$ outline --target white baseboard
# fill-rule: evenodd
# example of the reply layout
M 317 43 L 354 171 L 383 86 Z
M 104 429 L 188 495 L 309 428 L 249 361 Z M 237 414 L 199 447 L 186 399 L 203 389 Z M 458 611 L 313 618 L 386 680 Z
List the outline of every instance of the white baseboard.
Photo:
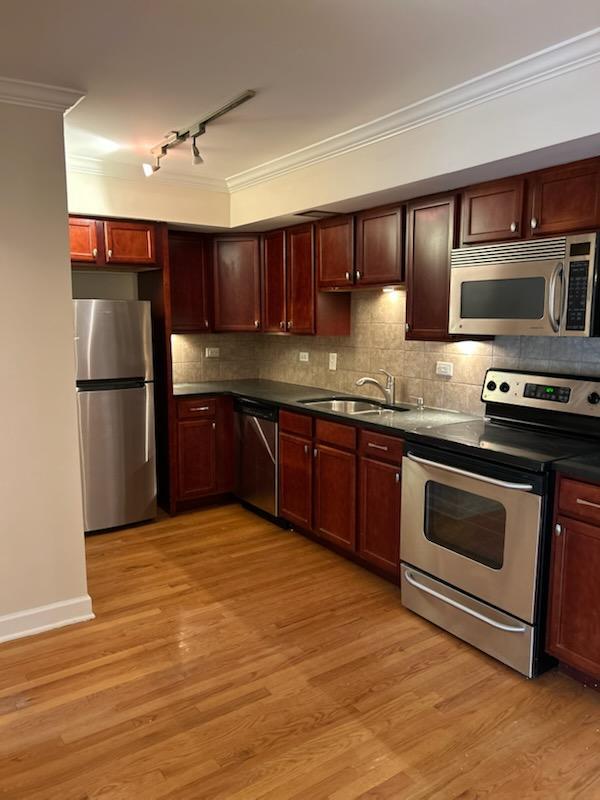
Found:
M 33 635 L 64 626 L 93 619 L 95 616 L 92 610 L 92 602 L 88 594 L 83 596 L 74 598 L 5 615 L 0 617 L 0 643 Z

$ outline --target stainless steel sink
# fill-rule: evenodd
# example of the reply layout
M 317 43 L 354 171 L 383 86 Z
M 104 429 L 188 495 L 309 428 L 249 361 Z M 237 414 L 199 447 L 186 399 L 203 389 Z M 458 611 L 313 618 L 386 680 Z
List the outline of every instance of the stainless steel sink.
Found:
M 300 400 L 301 403 L 317 410 L 330 411 L 355 416 L 380 415 L 391 415 L 408 410 L 403 408 L 389 409 L 376 401 L 348 398 L 334 398 L 336 397 L 310 400 Z

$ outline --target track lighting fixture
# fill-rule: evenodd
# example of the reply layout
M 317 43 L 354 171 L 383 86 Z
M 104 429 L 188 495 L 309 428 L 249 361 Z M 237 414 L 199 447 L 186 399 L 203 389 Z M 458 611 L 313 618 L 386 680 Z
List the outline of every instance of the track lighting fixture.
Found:
M 197 165 L 203 164 L 204 160 L 200 153 L 195 140 L 206 132 L 206 125 L 254 97 L 256 93 L 254 90 L 247 90 L 240 95 L 197 123 L 181 131 L 175 130 L 171 131 L 162 142 L 150 151 L 155 160 L 154 164 L 147 162 L 143 163 L 142 168 L 145 176 L 149 177 L 160 169 L 160 159 L 164 157 L 172 147 L 175 147 L 191 138 L 192 142 L 192 164 Z

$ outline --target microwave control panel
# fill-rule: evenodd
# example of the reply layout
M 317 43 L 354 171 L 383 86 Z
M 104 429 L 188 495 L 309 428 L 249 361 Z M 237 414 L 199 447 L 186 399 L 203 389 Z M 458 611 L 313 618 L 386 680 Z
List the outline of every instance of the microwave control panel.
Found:
M 585 260 L 576 260 L 569 263 L 569 273 L 567 297 L 566 329 L 572 331 L 584 331 L 586 323 L 586 313 L 588 290 L 589 268 L 589 261 Z

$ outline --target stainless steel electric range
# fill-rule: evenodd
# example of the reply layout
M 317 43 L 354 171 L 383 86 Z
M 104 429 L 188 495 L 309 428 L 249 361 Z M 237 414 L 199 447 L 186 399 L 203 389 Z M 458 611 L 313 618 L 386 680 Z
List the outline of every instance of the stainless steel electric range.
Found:
M 481 395 L 487 409 L 484 419 L 419 429 L 413 434 L 407 434 L 402 483 L 401 591 L 403 605 L 531 678 L 552 662 L 543 653 L 543 642 L 554 477 L 551 466 L 558 460 L 596 451 L 600 440 L 600 379 L 494 369 L 487 371 Z

